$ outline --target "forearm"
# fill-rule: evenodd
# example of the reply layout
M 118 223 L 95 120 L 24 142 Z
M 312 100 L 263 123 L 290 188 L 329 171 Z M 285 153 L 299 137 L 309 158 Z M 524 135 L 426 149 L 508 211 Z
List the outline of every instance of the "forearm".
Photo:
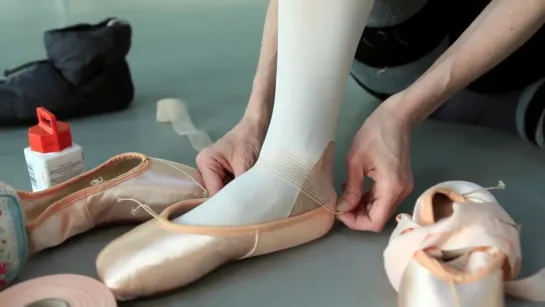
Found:
M 253 83 L 252 91 L 245 115 L 267 123 L 270 121 L 275 95 L 277 61 L 278 19 L 278 0 L 270 0 L 266 15 L 260 54 L 255 77 Z
M 449 98 L 499 63 L 521 46 L 542 26 L 545 20 L 545 0 L 526 0 L 522 1 L 506 0 L 493 0 L 488 6 L 453 45 L 435 62 L 433 66 L 412 85 L 400 94 L 399 99 L 394 100 L 396 112 L 400 118 L 412 127 L 420 123 Z

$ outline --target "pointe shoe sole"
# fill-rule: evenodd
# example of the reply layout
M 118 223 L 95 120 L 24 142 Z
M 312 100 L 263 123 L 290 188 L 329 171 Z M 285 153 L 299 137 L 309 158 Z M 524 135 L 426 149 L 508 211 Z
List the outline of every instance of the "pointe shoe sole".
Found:
M 187 226 L 170 222 L 170 220 L 180 213 L 180 208 L 199 205 L 203 200 L 198 201 L 185 201 L 168 208 L 158 217 L 139 226 L 112 242 L 101 251 L 97 258 L 97 269 L 99 277 L 110 289 L 119 300 L 125 300 L 155 295 L 177 289 L 195 281 L 222 265 L 237 260 L 272 253 L 297 246 L 317 239 L 327 234 L 332 227 L 335 219 L 333 214 L 323 208 L 316 209 L 302 214 L 277 221 L 256 225 L 236 227 L 219 227 Z

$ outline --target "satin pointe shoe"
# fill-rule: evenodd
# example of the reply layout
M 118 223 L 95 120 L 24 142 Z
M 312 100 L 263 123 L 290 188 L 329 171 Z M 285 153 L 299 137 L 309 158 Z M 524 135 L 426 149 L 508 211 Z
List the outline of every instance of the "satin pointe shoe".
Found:
M 28 257 L 27 239 L 27 235 L 24 223 L 24 214 L 22 211 L 16 191 L 7 185 L 0 182 L 0 291 L 8 286 L 18 275 L 22 269 Z
M 185 212 L 188 205 L 197 206 L 206 200 L 194 200 L 181 202 L 168 208 L 154 218 L 113 241 L 100 252 L 97 258 L 97 269 L 99 277 L 110 289 L 119 301 L 161 294 L 187 285 L 199 279 L 221 266 L 233 261 L 272 253 L 294 247 L 317 239 L 327 234 L 333 226 L 335 218 L 336 193 L 332 185 L 331 165 L 321 165 L 321 160 L 315 165 L 311 165 L 313 172 L 302 180 L 303 185 L 289 217 L 267 223 L 244 226 L 221 226 L 215 227 L 186 225 L 170 222 Z M 296 170 L 281 172 L 282 166 L 273 168 L 278 171 L 275 175 L 295 185 Z M 261 168 L 261 160 L 255 166 Z
M 384 254 L 386 271 L 390 282 L 398 294 L 398 307 L 418 307 L 427 305 L 437 307 L 504 307 L 505 293 L 522 299 L 534 301 L 545 301 L 545 271 L 528 278 L 514 281 L 519 272 L 521 263 L 521 252 L 518 226 L 488 190 L 504 187 L 502 181 L 498 187 L 484 188 L 473 183 L 462 181 L 451 181 L 439 184 L 429 189 L 418 198 L 412 217 L 405 214 L 397 215 L 398 225 L 391 237 Z
M 18 191 L 18 196 L 25 215 L 25 222 L 28 235 L 30 252 L 34 253 L 60 244 L 71 237 L 106 223 L 141 222 L 150 220 L 150 215 L 142 210 L 135 210 L 135 201 L 144 202 L 154 209 L 160 211 L 183 200 L 204 198 L 207 194 L 202 185 L 202 180 L 196 170 L 188 166 L 160 159 L 148 157 L 138 153 L 125 153 L 112 158 L 92 170 L 46 190 L 34 193 Z

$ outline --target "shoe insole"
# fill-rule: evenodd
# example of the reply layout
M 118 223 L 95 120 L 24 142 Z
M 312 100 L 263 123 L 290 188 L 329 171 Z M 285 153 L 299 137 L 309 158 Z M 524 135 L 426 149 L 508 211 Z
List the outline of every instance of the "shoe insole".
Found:
M 432 198 L 433 221 L 434 222 L 440 221 L 442 219 L 450 217 L 453 213 L 453 200 L 446 195 L 442 193 L 436 193 Z
M 56 193 L 30 200 L 22 200 L 22 205 L 25 212 L 27 222 L 33 221 L 35 219 L 40 215 L 50 206 L 56 202 L 76 192 L 91 186 L 94 179 L 101 178 L 103 182 L 116 178 L 128 172 L 142 163 L 142 158 L 131 158 L 128 159 L 117 161 L 105 167 L 102 167 L 95 171 L 80 177 L 74 182 L 57 191 Z

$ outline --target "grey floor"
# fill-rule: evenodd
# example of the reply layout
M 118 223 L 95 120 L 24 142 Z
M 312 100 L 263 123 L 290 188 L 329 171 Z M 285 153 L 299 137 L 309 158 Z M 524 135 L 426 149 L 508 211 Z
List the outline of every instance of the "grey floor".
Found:
M 155 123 L 155 101 L 165 97 L 180 97 L 188 101 L 195 122 L 215 139 L 227 131 L 240 118 L 249 93 L 256 62 L 266 4 L 266 0 L 66 0 L 1 0 L 0 5 L 0 68 L 9 68 L 27 61 L 44 57 L 42 31 L 76 22 L 95 22 L 111 15 L 128 19 L 134 27 L 133 47 L 129 57 L 137 92 L 132 108 L 119 113 L 71 121 L 75 141 L 84 147 L 87 167 L 92 167 L 118 153 L 135 151 L 192 165 L 196 154 L 191 148 L 187 140 L 176 135 L 170 126 Z M 252 259 L 226 266 L 195 284 L 164 297 L 126 303 L 121 306 L 337 306 L 341 307 L 358 306 L 374 307 L 395 306 L 395 294 L 386 279 L 382 263 L 382 252 L 387 243 L 391 226 L 380 234 L 358 233 L 339 226 L 329 236 L 316 242 L 278 254 Z M 495 194 L 517 221 L 522 224 L 523 277 L 545 266 L 545 248 L 540 242 L 540 235 L 545 231 L 545 191 L 542 179 L 545 172 L 545 153 L 513 136 L 478 128 L 427 122 L 416 131 L 413 138 L 412 159 L 416 185 L 414 193 L 401 206 L 400 211 L 409 211 L 417 195 L 431 185 L 446 180 L 468 180 L 484 185 L 495 185 L 501 178 L 508 188 Z M 54 273 L 75 273 L 96 277 L 94 260 L 98 252 L 110 241 L 131 227 L 123 226 L 97 230 L 77 237 L 56 248 L 43 252 L 30 261 L 19 281 Z M 337 134 L 336 185 L 340 185 L 345 175 L 343 161 L 352 137 L 376 103 L 351 81 L 347 90 Z M 0 179 L 19 189 L 30 189 L 22 149 L 27 146 L 26 129 L 0 130 Z M 540 306 L 528 302 L 509 301 L 508 306 Z

